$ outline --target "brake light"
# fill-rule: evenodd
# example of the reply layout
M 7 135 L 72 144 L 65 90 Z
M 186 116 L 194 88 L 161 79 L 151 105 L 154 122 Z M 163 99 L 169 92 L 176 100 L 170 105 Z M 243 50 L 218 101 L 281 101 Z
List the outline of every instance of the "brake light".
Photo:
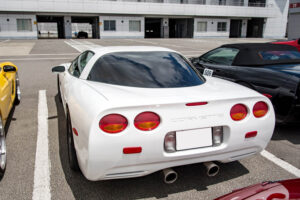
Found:
M 263 95 L 270 99 L 272 98 L 272 95 L 264 93 Z
M 135 154 L 143 152 L 142 151 L 142 147 L 127 147 L 123 148 L 123 153 L 126 154 Z
M 136 116 L 134 120 L 134 124 L 137 129 L 144 131 L 150 131 L 156 128 L 160 123 L 160 118 L 156 113 L 150 112 L 143 112 Z
M 128 123 L 127 119 L 123 116 L 118 114 L 110 114 L 105 116 L 100 120 L 99 125 L 100 129 L 107 133 L 113 134 L 118 133 L 122 131 L 127 127 Z
M 209 102 L 197 102 L 193 103 L 187 103 L 186 106 L 196 106 L 205 105 Z
M 245 105 L 241 104 L 238 104 L 234 105 L 231 109 L 230 114 L 231 118 L 235 121 L 239 121 L 242 120 L 246 117 L 248 113 L 247 108 Z
M 257 135 L 257 131 L 251 131 L 253 132 L 249 132 L 245 134 L 245 138 L 250 138 L 258 136 Z
M 260 118 L 266 115 L 268 111 L 268 106 L 265 102 L 259 101 L 261 102 L 257 102 L 254 106 L 253 109 L 253 113 L 255 117 Z

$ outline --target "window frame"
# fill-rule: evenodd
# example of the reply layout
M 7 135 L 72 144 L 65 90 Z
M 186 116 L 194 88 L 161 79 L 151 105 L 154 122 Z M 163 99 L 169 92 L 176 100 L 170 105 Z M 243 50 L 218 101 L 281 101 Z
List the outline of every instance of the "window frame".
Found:
M 103 20 L 103 30 L 106 31 L 117 31 L 116 22 L 116 20 Z M 114 29 L 110 29 L 112 28 L 111 23 L 114 22 Z M 105 27 L 105 23 L 108 23 L 108 29 L 105 29 L 106 25 Z
M 16 20 L 17 32 L 31 32 L 33 31 L 32 20 L 31 18 L 17 18 Z M 26 21 L 30 23 L 26 23 L 26 25 L 30 25 L 29 27 L 25 27 L 25 26 L 24 22 Z M 23 28 L 24 27 L 29 29 L 19 29 L 19 27 L 21 27 Z M 18 23 L 23 23 L 21 24 Z
M 207 28 L 208 22 L 206 21 L 198 21 L 197 24 L 197 32 L 207 32 Z M 199 24 L 201 23 L 205 24 L 205 30 L 201 31 L 202 30 L 198 30 L 200 29 Z
M 227 32 L 227 22 L 218 22 L 217 25 L 217 32 Z M 225 30 L 224 27 L 221 25 L 220 29 L 219 27 L 219 24 L 226 24 L 225 25 Z M 224 29 L 224 30 L 223 31 L 223 29 Z
M 129 32 L 141 32 L 141 20 L 129 20 L 128 24 Z M 130 30 L 130 26 L 131 28 L 130 23 L 132 22 L 138 22 L 139 24 L 139 30 Z
M 89 62 L 95 54 L 95 52 L 88 50 L 86 51 L 85 51 L 75 58 L 72 62 L 68 70 L 69 74 L 77 78 L 79 78 L 87 65 L 88 65 Z M 92 53 L 93 55 L 87 62 L 83 69 L 80 69 L 80 58 L 86 53 Z M 75 70 L 77 71 L 78 71 L 78 76 L 74 74 Z M 76 63 L 77 65 L 77 66 L 75 69 L 74 66 Z M 77 70 L 76 69 L 77 67 Z M 71 71 L 72 70 L 74 71 Z

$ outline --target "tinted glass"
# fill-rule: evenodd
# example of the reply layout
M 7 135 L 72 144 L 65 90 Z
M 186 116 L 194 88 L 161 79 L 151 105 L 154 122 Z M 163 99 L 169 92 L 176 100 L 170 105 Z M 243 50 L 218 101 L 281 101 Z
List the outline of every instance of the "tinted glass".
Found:
M 205 62 L 216 64 L 231 65 L 234 59 L 238 53 L 239 51 L 238 49 L 230 48 L 218 48 L 216 49 L 211 51 L 200 57 L 200 61 L 201 60 Z
M 80 75 L 81 73 L 90 59 L 93 57 L 94 53 L 90 51 L 87 51 L 83 53 L 80 55 L 79 61 L 80 60 L 79 65 L 79 69 Z
M 78 58 L 80 57 L 77 57 L 72 63 L 70 67 L 69 68 L 69 73 L 76 77 L 79 77 L 80 74 L 78 64 Z
M 296 51 L 261 51 L 258 53 L 261 59 L 262 58 L 264 60 L 291 60 L 300 59 L 300 52 Z
M 125 86 L 152 88 L 163 88 L 184 87 L 200 85 L 204 82 L 204 78 L 195 71 L 183 57 L 176 53 L 168 52 L 122 52 L 118 53 L 113 53 L 104 55 L 97 60 L 90 72 L 88 79 L 94 81 Z

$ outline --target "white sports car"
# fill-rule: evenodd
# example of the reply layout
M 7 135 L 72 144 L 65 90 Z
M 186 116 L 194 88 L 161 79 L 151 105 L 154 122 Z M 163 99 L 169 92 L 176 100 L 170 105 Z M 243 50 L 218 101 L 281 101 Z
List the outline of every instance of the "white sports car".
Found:
M 127 178 L 143 176 L 164 169 L 165 182 L 170 183 L 176 181 L 177 175 L 170 167 L 185 165 L 195 163 L 205 163 L 208 168 L 208 174 L 213 175 L 217 173 L 218 167 L 210 161 L 229 162 L 241 159 L 255 154 L 263 150 L 271 139 L 275 124 L 275 118 L 273 108 L 270 100 L 257 92 L 228 81 L 199 74 L 186 58 L 177 52 L 169 49 L 157 47 L 106 47 L 89 50 L 82 53 L 73 62 L 54 67 L 51 71 L 58 72 L 58 88 L 67 118 L 67 127 L 69 162 L 72 169 L 80 169 L 86 178 L 94 181 L 98 180 Z

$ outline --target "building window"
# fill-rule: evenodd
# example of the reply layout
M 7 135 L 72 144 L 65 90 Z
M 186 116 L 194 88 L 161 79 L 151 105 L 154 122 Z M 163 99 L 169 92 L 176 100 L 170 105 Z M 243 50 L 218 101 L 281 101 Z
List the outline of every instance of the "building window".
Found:
M 116 31 L 116 21 L 114 20 L 104 20 L 104 31 Z
M 141 32 L 141 21 L 137 20 L 129 20 L 129 31 L 132 32 Z
M 207 22 L 198 22 L 197 25 L 197 32 L 207 32 Z
M 219 5 L 226 5 L 226 0 L 219 0 Z
M 227 30 L 227 22 L 218 22 L 217 27 L 217 31 L 220 32 L 226 32 Z
M 17 19 L 17 31 L 32 31 L 32 24 L 31 19 Z

